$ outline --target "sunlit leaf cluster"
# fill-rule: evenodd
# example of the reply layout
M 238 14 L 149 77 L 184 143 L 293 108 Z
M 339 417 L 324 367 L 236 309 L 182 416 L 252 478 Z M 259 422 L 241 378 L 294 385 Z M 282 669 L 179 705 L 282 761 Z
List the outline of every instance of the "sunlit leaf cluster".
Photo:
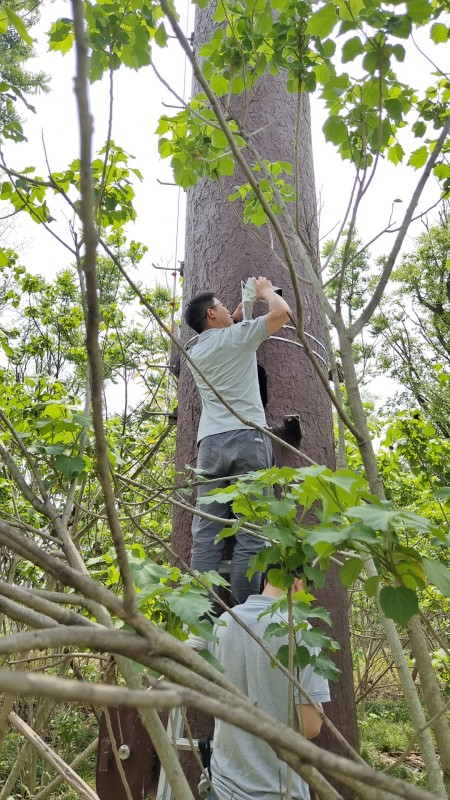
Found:
M 220 539 L 240 530 L 248 522 L 260 525 L 262 534 L 268 543 L 251 562 L 252 568 L 266 568 L 268 564 L 281 562 L 288 571 L 302 570 L 306 577 L 322 586 L 326 572 L 335 558 L 344 559 L 340 577 L 347 587 L 363 574 L 365 560 L 370 557 L 375 560 L 380 574 L 365 581 L 366 592 L 370 597 L 380 590 L 380 600 L 385 614 L 403 625 L 418 609 L 418 591 L 424 588 L 428 578 L 443 594 L 447 594 L 450 571 L 443 564 L 424 558 L 420 547 L 413 546 L 409 540 L 411 532 L 431 537 L 444 562 L 448 554 L 449 540 L 447 528 L 405 509 L 397 508 L 369 493 L 364 479 L 351 471 L 339 470 L 334 473 L 324 466 L 295 469 L 286 467 L 253 473 L 239 480 L 232 486 L 214 491 L 201 500 L 206 505 L 212 498 L 216 502 L 231 502 L 237 519 L 233 526 L 223 530 Z M 315 520 L 311 515 L 313 508 Z

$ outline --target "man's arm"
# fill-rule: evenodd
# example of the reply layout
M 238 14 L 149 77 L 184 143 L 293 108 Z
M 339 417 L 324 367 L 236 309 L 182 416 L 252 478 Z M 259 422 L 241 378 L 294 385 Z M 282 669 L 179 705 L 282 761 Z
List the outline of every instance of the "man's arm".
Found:
M 268 337 L 279 330 L 288 320 L 291 313 L 289 306 L 283 298 L 274 291 L 271 281 L 261 276 L 258 278 L 252 278 L 254 284 L 258 299 L 262 300 L 268 303 L 269 309 L 268 313 L 264 317 Z
M 300 730 L 306 739 L 312 739 L 319 735 L 322 725 L 322 719 L 319 714 L 312 705 L 308 704 L 296 706 L 298 721 Z M 322 709 L 322 704 L 317 705 Z
M 243 316 L 242 301 L 237 307 L 233 313 L 231 315 L 232 318 L 235 323 L 240 322 L 243 320 Z

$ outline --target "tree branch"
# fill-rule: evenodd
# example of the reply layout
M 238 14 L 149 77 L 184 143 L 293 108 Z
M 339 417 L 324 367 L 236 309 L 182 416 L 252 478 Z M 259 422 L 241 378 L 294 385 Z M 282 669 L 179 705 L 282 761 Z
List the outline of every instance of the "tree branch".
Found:
M 450 118 L 447 118 L 433 150 L 428 159 L 409 204 L 394 244 L 384 267 L 379 281 L 370 300 L 358 318 L 349 329 L 348 334 L 352 340 L 361 332 L 378 306 L 394 266 L 412 219 L 414 211 L 418 203 L 423 190 L 439 155 L 446 141 L 450 128 Z
M 13 693 L 17 696 L 45 696 L 61 701 L 79 699 L 98 705 L 120 705 L 146 708 L 190 706 L 205 711 L 266 741 L 282 759 L 286 751 L 295 757 L 292 765 L 300 775 L 304 772 L 304 765 L 312 765 L 321 771 L 346 783 L 348 779 L 361 781 L 366 784 L 382 789 L 406 800 L 436 800 L 434 795 L 417 787 L 373 770 L 369 767 L 323 750 L 261 711 L 248 702 L 244 705 L 226 703 L 171 683 L 156 682 L 149 691 L 131 690 L 110 686 L 79 683 L 74 687 L 73 681 L 33 674 L 13 673 L 0 669 L 0 688 L 7 693 Z
M 95 211 L 91 162 L 92 136 L 93 125 L 89 105 L 88 87 L 89 83 L 89 47 L 85 30 L 84 11 L 82 0 L 72 0 L 76 56 L 75 92 L 77 100 L 80 131 L 80 215 L 82 223 L 85 249 L 83 267 L 86 280 L 86 294 L 88 314 L 86 321 L 87 349 L 91 372 L 92 402 L 95 443 L 99 477 L 105 497 L 105 505 L 123 584 L 125 608 L 132 616 L 136 610 L 136 597 L 114 496 L 107 453 L 108 449 L 103 422 L 103 368 L 99 344 L 99 306 L 96 267 L 97 236 L 94 217 Z

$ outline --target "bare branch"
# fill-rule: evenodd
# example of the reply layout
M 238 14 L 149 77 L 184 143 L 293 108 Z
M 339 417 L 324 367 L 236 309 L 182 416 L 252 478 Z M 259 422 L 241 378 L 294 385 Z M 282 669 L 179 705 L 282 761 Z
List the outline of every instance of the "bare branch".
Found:
M 40 597 L 29 590 L 7 582 L 0 580 L 0 594 L 18 602 L 39 613 L 64 625 L 85 625 L 89 627 L 96 624 L 86 618 L 74 612 L 61 608 L 53 602 L 47 599 Z M 66 594 L 66 598 L 70 597 Z M 67 600 L 64 602 L 71 602 Z
M 69 765 L 70 769 L 75 771 L 89 758 L 97 751 L 98 745 L 98 737 L 93 742 L 84 749 Z M 59 776 L 52 780 L 49 784 L 35 794 L 33 800 L 47 800 L 59 787 L 66 778 Z
M 363 310 L 361 314 L 348 331 L 349 336 L 353 340 L 363 329 L 378 306 L 388 281 L 412 219 L 414 212 L 426 183 L 446 141 L 450 128 L 450 118 L 447 118 L 433 150 L 428 159 L 409 204 L 394 244 L 382 272 L 380 279 L 370 300 Z
M 11 711 L 8 718 L 11 724 L 37 749 L 40 754 L 64 779 L 74 790 L 82 800 L 99 800 L 98 796 L 84 781 L 42 738 L 14 712 Z
M 80 216 L 82 221 L 85 252 L 83 266 L 86 282 L 87 316 L 86 323 L 87 339 L 86 343 L 90 367 L 92 394 L 93 421 L 99 477 L 105 497 L 105 505 L 123 583 L 125 608 L 132 616 L 136 610 L 135 591 L 116 507 L 107 454 L 108 449 L 103 422 L 103 367 L 99 344 L 99 305 L 96 275 L 96 257 L 97 241 L 91 160 L 92 140 L 92 119 L 89 106 L 88 88 L 89 84 L 89 47 L 85 30 L 84 11 L 82 0 L 72 0 L 75 39 L 76 61 L 75 93 L 77 98 L 80 133 Z
M 155 682 L 150 691 L 130 690 L 117 687 L 79 683 L 75 687 L 72 681 L 51 677 L 0 670 L 0 688 L 7 693 L 13 693 L 17 696 L 46 696 L 61 701 L 79 699 L 98 705 L 120 705 L 146 708 L 190 706 L 197 708 L 251 733 L 266 741 L 284 761 L 286 752 L 294 757 L 288 761 L 300 775 L 304 773 L 304 765 L 312 765 L 324 773 L 339 779 L 344 783 L 356 780 L 389 792 L 398 797 L 407 800 L 435 800 L 435 796 L 417 787 L 373 770 L 366 765 L 358 764 L 320 748 L 264 713 L 247 701 L 243 704 L 227 703 L 172 683 Z

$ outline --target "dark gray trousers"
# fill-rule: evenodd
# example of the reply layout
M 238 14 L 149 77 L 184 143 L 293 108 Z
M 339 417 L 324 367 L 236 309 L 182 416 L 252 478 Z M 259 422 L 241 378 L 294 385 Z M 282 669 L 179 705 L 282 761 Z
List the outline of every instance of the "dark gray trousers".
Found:
M 199 444 L 197 467 L 203 470 L 206 477 L 218 480 L 205 485 L 199 484 L 198 491 L 198 499 L 214 488 L 223 488 L 233 483 L 232 478 L 223 480 L 223 478 L 271 467 L 273 463 L 273 453 L 270 439 L 254 429 L 240 429 L 205 437 Z M 247 533 L 237 532 L 231 565 L 230 579 L 232 603 L 244 603 L 250 594 L 259 594 L 261 574 L 255 573 L 250 582 L 246 576 L 250 557 L 265 545 L 264 541 Z M 192 527 L 193 544 L 192 548 L 191 567 L 201 572 L 212 570 L 219 570 L 225 544 L 225 539 L 214 545 L 215 538 L 224 527 L 221 523 L 194 516 Z M 231 504 L 216 503 L 211 497 L 212 503 L 197 505 L 200 510 L 223 519 L 233 518 Z

